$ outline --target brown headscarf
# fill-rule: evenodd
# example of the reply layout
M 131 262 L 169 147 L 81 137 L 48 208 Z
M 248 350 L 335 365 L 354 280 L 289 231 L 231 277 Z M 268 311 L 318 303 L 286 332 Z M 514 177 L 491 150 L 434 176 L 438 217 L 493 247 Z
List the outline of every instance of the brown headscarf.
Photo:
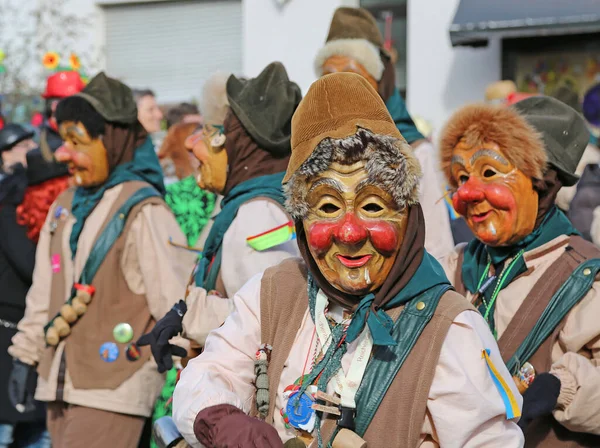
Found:
M 170 158 L 175 166 L 175 171 L 176 175 L 180 180 L 193 174 L 194 169 L 190 161 L 190 154 L 185 146 L 185 141 L 198 127 L 198 123 L 177 123 L 170 127 L 158 153 L 159 159 Z
M 121 125 L 116 123 L 106 122 L 102 140 L 107 151 L 110 173 L 118 166 L 133 160 L 134 150 L 143 144 L 148 137 L 148 133 L 137 120 L 133 125 Z
M 408 283 L 419 267 L 424 255 L 425 227 L 424 218 L 421 206 L 417 204 L 409 208 L 406 232 L 396 259 L 388 276 L 379 290 L 375 292 L 375 299 L 373 305 L 375 309 L 381 308 L 395 297 Z M 357 306 L 362 297 L 355 296 L 341 292 L 329 283 L 322 274 L 310 252 L 307 239 L 302 222 L 296 222 L 297 241 L 301 254 L 318 286 L 323 290 L 328 297 L 347 309 L 352 310 Z
M 534 180 L 533 183 L 534 188 L 538 193 L 538 211 L 534 228 L 537 229 L 542 222 L 548 212 L 554 206 L 557 194 L 563 185 L 558 177 L 558 173 L 553 167 L 549 167 L 542 180 Z
M 226 139 L 225 144 L 225 148 L 228 160 L 228 173 L 225 188 L 223 194 L 225 197 L 236 186 L 247 180 L 261 176 L 279 173 L 285 171 L 289 162 L 290 152 L 283 156 L 278 158 L 270 152 L 259 147 L 247 132 L 235 114 L 230 110 L 225 118 L 224 125 Z

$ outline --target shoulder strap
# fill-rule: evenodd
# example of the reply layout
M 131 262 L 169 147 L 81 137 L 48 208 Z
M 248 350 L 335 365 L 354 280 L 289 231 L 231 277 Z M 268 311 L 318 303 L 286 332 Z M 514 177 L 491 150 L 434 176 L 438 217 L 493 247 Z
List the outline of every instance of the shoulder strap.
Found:
M 500 339 L 499 346 L 510 372 L 514 373 L 518 366 L 530 359 L 570 311 L 590 290 L 600 269 L 600 251 L 592 245 L 575 235 L 570 240 L 569 246 L 565 252 L 544 274 L 532 289 L 532 293 L 523 304 L 509 325 L 505 334 L 509 332 L 515 320 L 514 326 L 521 326 L 519 333 L 525 333 L 525 337 L 509 339 L 505 342 Z M 536 307 L 540 317 L 536 319 L 530 315 L 536 312 Z M 529 328 L 521 321 L 528 316 Z M 598 258 L 587 258 L 593 254 Z M 518 345 L 514 353 L 511 349 Z M 508 357 L 512 351 L 512 356 Z
M 397 341 L 397 345 L 388 347 L 378 347 L 374 350 L 372 358 L 367 367 L 365 375 L 357 392 L 357 401 L 360 411 L 357 415 L 355 432 L 361 436 L 365 433 L 377 410 L 383 398 L 425 327 L 431 319 L 443 294 L 452 288 L 448 285 L 440 285 L 416 297 L 407 304 L 393 327 L 392 336 Z

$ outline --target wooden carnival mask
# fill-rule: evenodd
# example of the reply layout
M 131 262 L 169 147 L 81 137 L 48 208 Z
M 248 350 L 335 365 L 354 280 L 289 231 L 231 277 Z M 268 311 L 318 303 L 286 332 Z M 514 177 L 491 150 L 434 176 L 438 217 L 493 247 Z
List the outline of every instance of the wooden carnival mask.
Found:
M 83 124 L 79 122 L 66 121 L 60 124 L 59 131 L 64 143 L 55 153 L 55 157 L 58 162 L 67 163 L 69 168 L 69 172 L 73 179 L 76 185 L 86 188 L 99 186 L 105 182 L 109 176 L 109 165 L 107 151 L 101 136 L 97 138 L 91 138 Z
M 200 188 L 219 194 L 223 193 L 227 181 L 228 159 L 225 149 L 225 143 L 226 137 L 219 129 L 210 125 L 205 125 L 203 128 L 197 131 L 187 138 L 185 144 L 186 148 L 193 153 L 200 163 L 197 181 Z
M 378 82 L 367 70 L 363 65 L 354 59 L 347 56 L 339 55 L 334 55 L 325 60 L 322 69 L 322 75 L 343 72 L 355 73 L 360 75 L 366 79 L 376 91 L 378 88 Z
M 377 290 L 386 279 L 395 261 L 406 230 L 408 210 L 399 210 L 390 194 L 369 181 L 364 160 L 351 165 L 343 165 L 335 162 L 325 171 L 316 176 L 308 183 L 308 193 L 306 197 L 309 212 L 303 223 L 310 251 L 324 278 L 337 289 L 348 294 L 361 295 Z
M 533 231 L 538 211 L 538 194 L 534 189 L 530 178 L 508 161 L 502 150 L 497 144 L 490 141 L 470 148 L 462 139 L 453 150 L 451 162 L 451 173 L 459 187 L 453 196 L 453 204 L 456 211 L 464 217 L 468 225 L 478 239 L 490 246 L 508 246 L 518 242 Z

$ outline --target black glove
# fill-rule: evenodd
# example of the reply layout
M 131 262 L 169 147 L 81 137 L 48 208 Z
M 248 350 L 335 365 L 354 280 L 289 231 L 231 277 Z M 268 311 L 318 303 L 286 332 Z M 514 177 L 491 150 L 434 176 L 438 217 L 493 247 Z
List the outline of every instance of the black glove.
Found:
M 549 373 L 542 373 L 537 376 L 523 395 L 523 404 L 522 415 L 518 424 L 524 432 L 526 427 L 535 419 L 543 416 L 550 415 L 556 406 L 560 392 L 561 384 L 560 380 L 554 375 Z
M 35 410 L 34 397 L 35 389 L 37 380 L 37 376 L 35 366 L 26 364 L 17 359 L 14 359 L 11 373 L 9 378 L 8 387 L 8 396 L 11 403 L 19 413 L 26 413 Z
M 169 343 L 169 340 L 179 334 L 183 331 L 182 322 L 187 309 L 186 303 L 181 299 L 163 318 L 159 320 L 151 331 L 139 338 L 136 345 L 143 346 L 150 345 L 152 354 L 158 366 L 159 373 L 162 373 L 173 368 L 172 356 L 186 357 L 187 353 L 186 349 Z

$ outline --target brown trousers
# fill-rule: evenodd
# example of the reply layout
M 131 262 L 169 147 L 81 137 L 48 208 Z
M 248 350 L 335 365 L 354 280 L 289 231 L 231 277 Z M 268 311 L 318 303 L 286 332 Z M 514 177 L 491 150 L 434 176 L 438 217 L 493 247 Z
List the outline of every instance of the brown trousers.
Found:
M 58 402 L 48 403 L 47 420 L 47 426 L 51 436 L 52 448 L 107 448 L 137 448 L 145 422 L 145 418 L 95 409 Z

